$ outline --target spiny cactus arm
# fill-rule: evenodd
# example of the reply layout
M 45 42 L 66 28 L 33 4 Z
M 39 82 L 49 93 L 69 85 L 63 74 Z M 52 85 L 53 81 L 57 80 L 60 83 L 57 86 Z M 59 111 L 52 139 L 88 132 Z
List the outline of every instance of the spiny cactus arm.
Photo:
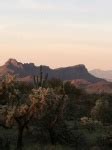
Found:
M 40 87 L 39 86 L 39 79 L 37 75 L 36 77 L 36 88 Z
M 39 87 L 39 77 L 38 76 L 34 76 L 33 78 L 34 82 L 34 85 L 36 89 Z
M 43 81 L 43 87 L 45 87 L 48 79 L 48 72 L 45 76 L 44 80 Z
M 36 83 L 35 76 L 34 74 L 33 78 L 34 86 Z
M 36 76 L 34 74 L 33 79 L 35 88 L 36 86 L 37 83 L 36 82 Z
M 42 65 L 40 67 L 40 85 L 38 86 L 42 87 L 43 81 L 43 76 Z
M 63 114 L 65 107 L 65 102 L 66 104 L 65 100 L 66 102 L 66 96 L 67 95 L 63 94 L 59 101 L 59 103 L 56 110 L 56 114 L 54 120 L 51 124 L 51 127 L 53 127 L 56 123 L 57 122 L 61 120 L 63 120 Z
M 47 81 L 48 77 L 48 72 L 45 76 L 44 78 L 43 74 L 43 70 L 42 65 L 40 67 L 39 76 L 33 76 L 34 85 L 36 89 L 40 87 L 45 87 L 45 85 Z

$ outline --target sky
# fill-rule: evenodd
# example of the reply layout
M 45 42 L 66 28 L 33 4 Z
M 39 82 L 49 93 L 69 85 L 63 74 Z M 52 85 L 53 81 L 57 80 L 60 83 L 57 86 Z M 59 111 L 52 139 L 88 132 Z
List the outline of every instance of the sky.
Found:
M 43 64 L 48 65 L 53 68 L 76 65 L 79 64 L 85 64 L 88 69 L 100 68 L 105 70 L 110 69 L 112 70 L 112 8 L 112 0 L 0 0 L 0 65 L 2 65 L 10 58 L 14 58 L 22 62 L 33 62 L 37 65 Z

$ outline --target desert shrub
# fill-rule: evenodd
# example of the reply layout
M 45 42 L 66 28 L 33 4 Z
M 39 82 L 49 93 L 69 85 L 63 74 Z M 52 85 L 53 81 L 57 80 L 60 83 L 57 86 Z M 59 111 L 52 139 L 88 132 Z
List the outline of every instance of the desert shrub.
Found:
M 103 126 L 101 122 L 96 120 L 94 120 L 91 118 L 86 117 L 82 117 L 80 120 L 80 124 L 83 128 L 88 129 L 88 131 L 92 132 L 97 130 L 98 129 L 104 128 L 103 127 Z
M 112 149 L 112 135 L 103 135 L 97 138 L 97 143 L 96 141 L 97 145 L 99 145 L 100 147 L 104 147 L 108 149 L 110 146 Z
M 91 111 L 91 117 L 95 120 L 101 121 L 103 124 L 110 123 L 110 121 L 112 117 L 112 111 L 109 104 L 109 101 L 103 98 L 102 98 L 98 100 L 97 100 L 95 105 Z

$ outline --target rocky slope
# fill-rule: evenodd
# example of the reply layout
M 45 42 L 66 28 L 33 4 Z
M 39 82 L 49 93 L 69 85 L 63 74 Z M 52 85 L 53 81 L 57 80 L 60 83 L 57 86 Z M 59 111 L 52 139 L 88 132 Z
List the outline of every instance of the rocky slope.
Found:
M 75 80 L 77 79 L 82 80 L 86 80 L 87 82 L 94 83 L 99 82 L 104 80 L 96 77 L 95 77 L 88 72 L 87 68 L 84 65 L 80 64 L 82 65 L 77 65 L 69 67 L 55 69 L 51 69 L 51 68 L 47 66 L 43 66 L 43 71 L 44 73 L 48 73 L 50 79 L 51 78 L 60 78 L 62 80 Z M 22 79 L 20 80 L 24 80 L 24 79 L 28 81 L 28 79 L 32 79 L 30 77 L 34 75 L 38 75 L 40 67 L 38 66 L 36 66 L 32 63 L 23 63 L 16 61 L 18 60 L 13 59 L 9 59 L 4 65 L 0 67 L 0 76 L 1 78 L 5 76 L 5 75 L 9 73 L 9 74 L 13 74 L 17 76 L 17 78 Z

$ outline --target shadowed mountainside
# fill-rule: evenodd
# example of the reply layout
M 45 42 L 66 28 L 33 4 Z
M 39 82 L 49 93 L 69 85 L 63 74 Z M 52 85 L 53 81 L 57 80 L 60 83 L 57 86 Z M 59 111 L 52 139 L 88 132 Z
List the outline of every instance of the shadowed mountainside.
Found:
M 43 66 L 43 71 L 44 73 L 48 73 L 49 76 L 49 80 L 51 78 L 60 78 L 62 80 L 73 80 L 78 79 L 85 80 L 89 82 L 94 83 L 102 81 L 104 81 L 105 80 L 95 77 L 89 73 L 86 67 L 82 64 L 79 65 L 73 66 L 62 68 L 55 69 L 51 69 L 51 68 L 47 66 Z M 36 66 L 32 63 L 23 63 L 16 61 L 18 60 L 13 59 L 9 59 L 4 65 L 0 67 L 0 76 L 1 78 L 5 76 L 5 75 L 9 73 L 9 74 L 13 74 L 17 76 L 17 78 L 18 78 L 23 81 L 28 81 L 32 79 L 31 77 L 34 75 L 38 75 L 40 67 L 41 66 Z

